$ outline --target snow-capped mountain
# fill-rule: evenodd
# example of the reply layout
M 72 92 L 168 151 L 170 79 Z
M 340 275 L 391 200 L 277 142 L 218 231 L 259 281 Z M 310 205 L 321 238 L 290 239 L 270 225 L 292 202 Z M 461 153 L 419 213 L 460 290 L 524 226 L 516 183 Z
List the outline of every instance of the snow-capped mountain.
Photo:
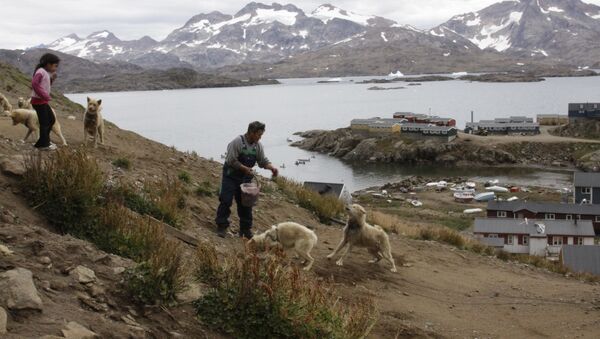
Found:
M 509 54 L 524 57 L 552 58 L 568 62 L 575 62 L 582 66 L 594 64 L 600 57 L 600 7 L 577 0 L 514 0 L 497 3 L 479 11 L 455 16 L 445 23 L 431 30 L 429 34 L 441 37 L 451 37 L 460 36 L 466 38 L 482 49 L 490 49 Z
M 96 32 L 85 38 L 81 38 L 74 34 L 59 39 L 43 47 L 97 61 L 126 61 L 148 67 L 150 62 L 155 67 L 163 68 L 187 64 L 202 69 L 207 69 L 247 62 L 272 62 L 282 60 L 302 52 L 313 50 L 349 39 L 371 28 L 382 28 L 399 26 L 396 22 L 380 17 L 357 14 L 329 5 L 321 5 L 311 13 L 306 13 L 294 5 L 266 4 L 251 2 L 234 15 L 229 15 L 218 12 L 197 15 L 193 17 L 181 27 L 175 30 L 162 41 L 158 42 L 147 37 L 133 41 L 122 41 L 108 31 Z

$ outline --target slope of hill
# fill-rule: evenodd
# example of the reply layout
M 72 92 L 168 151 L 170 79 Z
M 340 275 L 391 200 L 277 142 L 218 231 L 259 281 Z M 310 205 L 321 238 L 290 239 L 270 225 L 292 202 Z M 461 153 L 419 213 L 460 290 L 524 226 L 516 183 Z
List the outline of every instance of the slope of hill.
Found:
M 600 308 L 600 287 L 526 265 L 507 262 L 429 241 L 416 240 L 396 234 L 390 234 L 393 252 L 399 263 L 399 273 L 391 273 L 384 264 L 366 264 L 370 257 L 366 251 L 357 249 L 350 254 L 342 268 L 324 258 L 340 239 L 341 229 L 320 224 L 313 214 L 297 206 L 276 188 L 262 196 L 255 215 L 256 229 L 260 231 L 279 221 L 292 220 L 314 227 L 320 239 L 313 253 L 316 260 L 313 272 L 308 273 L 318 279 L 332 281 L 345 300 L 351 301 L 363 297 L 374 298 L 381 314 L 369 337 L 492 337 L 571 336 L 574 332 L 583 337 L 594 337 L 597 333 Z M 60 234 L 28 202 L 16 178 L 0 174 L 0 241 L 15 253 L 0 257 L 0 273 L 17 268 L 24 268 L 33 272 L 33 283 L 41 298 L 43 312 L 12 312 L 8 314 L 6 338 L 40 337 L 46 335 L 60 335 L 68 322 L 74 321 L 97 333 L 101 337 L 225 337 L 209 330 L 197 320 L 190 305 L 185 303 L 164 307 L 136 304 L 123 293 L 120 270 L 131 265 L 131 261 L 102 252 L 90 243 Z M 220 164 L 180 151 L 107 124 L 107 146 L 88 151 L 111 178 L 139 182 L 161 175 L 177 176 L 182 171 L 188 172 L 192 183 L 207 183 L 212 187 L 219 187 Z M 186 199 L 188 208 L 182 230 L 190 236 L 214 243 L 221 254 L 242 250 L 242 244 L 234 239 L 221 239 L 214 235 L 212 220 L 218 202 L 216 198 L 189 194 Z M 81 145 L 82 108 L 56 93 L 54 103 L 70 148 Z M 25 128 L 13 125 L 3 116 L 0 120 L 0 159 L 29 153 L 32 145 L 19 142 Z M 29 92 L 27 77 L 9 66 L 0 63 L 0 91 L 14 103 L 17 97 Z M 67 273 L 80 264 L 96 272 L 96 282 L 85 286 Z M 128 159 L 132 165 L 130 170 L 120 170 L 110 163 L 119 158 Z M 75 115 L 77 120 L 66 119 L 66 115 Z M 427 223 L 415 227 L 437 227 Z M 192 247 L 186 247 L 191 256 Z
M 600 7 L 577 0 L 522 0 L 499 2 L 479 11 L 455 16 L 445 23 L 433 29 L 429 33 L 436 36 L 452 38 L 458 36 L 468 39 L 482 49 L 489 49 L 520 57 L 539 59 L 552 59 L 581 66 L 597 67 L 600 56 Z

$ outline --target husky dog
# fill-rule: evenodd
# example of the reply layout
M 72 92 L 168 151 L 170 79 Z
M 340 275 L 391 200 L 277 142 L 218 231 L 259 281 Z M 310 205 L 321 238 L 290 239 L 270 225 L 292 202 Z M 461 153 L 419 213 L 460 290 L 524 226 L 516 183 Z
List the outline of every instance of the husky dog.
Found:
M 102 110 L 102 100 L 98 100 L 87 97 L 87 109 L 84 116 L 84 144 L 87 145 L 88 135 L 92 136 L 94 141 L 94 147 L 97 147 L 98 141 L 98 136 L 100 139 L 100 143 L 104 146 L 104 124 L 101 112 Z
M 311 269 L 315 259 L 310 254 L 311 250 L 316 244 L 318 239 L 316 235 L 313 231 L 302 225 L 292 222 L 285 222 L 273 226 L 262 234 L 254 236 L 249 242 L 249 246 L 262 249 L 268 246 L 274 247 L 281 246 L 287 252 L 293 250 L 296 254 L 302 258 L 308 263 L 303 269 L 307 271 Z
M 27 100 L 22 97 L 19 97 L 18 100 L 18 108 L 23 109 L 27 109 L 32 110 L 33 108 L 31 103 L 31 99 L 27 99 Z
M 391 249 L 387 233 L 379 225 L 371 226 L 366 221 L 366 212 L 364 208 L 356 203 L 347 208 L 349 215 L 347 223 L 343 230 L 343 238 L 333 253 L 327 256 L 329 260 L 338 254 L 342 248 L 346 247 L 336 264 L 342 267 L 344 257 L 348 254 L 353 246 L 366 247 L 370 253 L 375 257 L 369 263 L 378 263 L 383 257 L 392 265 L 391 272 L 397 272 L 394 260 L 391 253 Z
M 23 140 L 26 141 L 32 133 L 37 139 L 39 136 L 39 123 L 37 114 L 34 110 L 28 109 L 12 109 L 12 107 L 6 98 L 0 93 L 0 105 L 5 111 L 4 113 L 12 119 L 14 127 L 15 125 L 22 124 L 27 127 L 28 131 Z M 61 126 L 53 109 L 52 111 L 55 117 L 55 122 L 51 129 L 61 140 L 66 147 L 67 143 L 62 133 Z

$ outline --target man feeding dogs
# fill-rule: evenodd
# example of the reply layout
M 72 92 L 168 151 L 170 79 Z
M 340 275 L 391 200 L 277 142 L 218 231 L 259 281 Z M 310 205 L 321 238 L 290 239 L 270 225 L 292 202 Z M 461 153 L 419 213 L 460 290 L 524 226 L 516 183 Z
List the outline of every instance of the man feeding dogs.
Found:
M 223 170 L 222 181 L 219 199 L 220 203 L 217 212 L 216 222 L 217 226 L 217 234 L 221 237 L 226 237 L 228 227 L 230 226 L 229 218 L 231 213 L 231 208 L 234 198 L 236 202 L 238 215 L 240 220 L 239 231 L 239 236 L 250 240 L 253 236 L 251 229 L 253 220 L 252 211 L 252 207 L 246 206 L 242 203 L 242 194 L 241 185 L 244 183 L 250 183 L 253 178 L 253 167 L 258 164 L 259 167 L 270 170 L 275 178 L 278 174 L 278 170 L 271 163 L 265 155 L 262 144 L 259 142 L 265 130 L 265 124 L 256 121 L 249 124 L 248 129 L 246 134 L 237 137 L 227 146 L 227 154 Z

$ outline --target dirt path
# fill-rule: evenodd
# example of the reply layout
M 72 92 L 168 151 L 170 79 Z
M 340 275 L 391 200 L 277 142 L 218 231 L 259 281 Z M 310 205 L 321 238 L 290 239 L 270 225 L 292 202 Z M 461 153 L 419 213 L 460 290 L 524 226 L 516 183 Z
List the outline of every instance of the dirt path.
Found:
M 469 141 L 484 145 L 488 145 L 491 143 L 498 144 L 502 144 L 518 142 L 529 142 L 552 143 L 600 143 L 600 140 L 563 137 L 552 135 L 548 131 L 556 127 L 549 127 L 541 127 L 541 132 L 539 135 L 531 136 L 514 136 L 498 135 L 482 136 L 467 134 L 459 132 L 459 139 L 465 141 Z

